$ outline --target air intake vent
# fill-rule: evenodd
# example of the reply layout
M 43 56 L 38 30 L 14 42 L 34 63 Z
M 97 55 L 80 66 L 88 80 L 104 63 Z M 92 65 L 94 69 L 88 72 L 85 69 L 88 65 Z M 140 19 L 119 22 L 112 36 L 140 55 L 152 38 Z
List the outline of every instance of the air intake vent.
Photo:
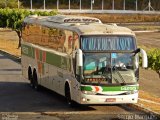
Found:
M 53 16 L 48 18 L 48 21 L 58 23 L 102 23 L 99 19 L 95 18 L 85 17 L 78 16 L 80 17 L 75 16 L 71 16 L 57 15 L 58 16 Z

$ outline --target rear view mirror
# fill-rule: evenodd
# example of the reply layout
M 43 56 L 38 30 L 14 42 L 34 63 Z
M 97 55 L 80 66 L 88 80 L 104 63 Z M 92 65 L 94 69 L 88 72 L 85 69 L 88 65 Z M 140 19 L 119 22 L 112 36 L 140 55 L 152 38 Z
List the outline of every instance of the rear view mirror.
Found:
M 81 81 L 82 80 L 83 68 L 83 57 L 82 50 L 81 49 L 77 49 L 76 52 L 76 61 L 77 59 L 76 64 L 76 71 L 77 79 Z
M 142 56 L 142 66 L 143 68 L 147 68 L 148 66 L 148 60 L 146 51 L 142 49 L 139 48 L 134 51 L 135 55 L 140 52 Z
M 143 68 L 147 68 L 148 66 L 148 60 L 147 56 L 146 51 L 145 51 L 142 49 L 140 49 L 140 52 L 142 56 L 142 66 Z
M 77 66 L 82 67 L 83 65 L 83 57 L 82 50 L 81 49 L 77 49 Z

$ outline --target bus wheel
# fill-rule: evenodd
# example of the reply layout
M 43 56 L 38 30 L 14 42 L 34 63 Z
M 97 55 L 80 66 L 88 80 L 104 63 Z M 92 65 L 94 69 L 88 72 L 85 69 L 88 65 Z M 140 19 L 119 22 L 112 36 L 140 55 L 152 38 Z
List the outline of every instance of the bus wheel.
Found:
M 67 103 L 70 107 L 75 107 L 75 102 L 71 100 L 70 88 L 69 87 L 68 82 L 65 86 L 65 95 Z
M 29 67 L 28 70 L 28 79 L 30 82 L 30 86 L 33 87 L 33 77 L 31 67 Z
M 39 90 L 39 86 L 37 76 L 36 70 L 34 70 L 33 73 L 33 86 L 35 90 Z

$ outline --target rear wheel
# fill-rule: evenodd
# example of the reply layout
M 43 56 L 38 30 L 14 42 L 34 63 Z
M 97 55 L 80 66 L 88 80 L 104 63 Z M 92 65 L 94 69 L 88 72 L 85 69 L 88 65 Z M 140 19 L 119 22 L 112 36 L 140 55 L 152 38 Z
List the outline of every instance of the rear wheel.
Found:
M 33 73 L 33 87 L 35 90 L 39 90 L 39 86 L 38 81 L 36 70 L 34 70 Z

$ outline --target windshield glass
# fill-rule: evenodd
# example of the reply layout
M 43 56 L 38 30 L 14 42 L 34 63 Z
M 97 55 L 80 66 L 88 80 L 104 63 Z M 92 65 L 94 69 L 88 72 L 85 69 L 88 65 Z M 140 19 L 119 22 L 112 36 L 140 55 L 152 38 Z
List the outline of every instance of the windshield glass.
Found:
M 133 53 L 84 53 L 83 57 L 84 59 L 83 70 L 84 82 L 87 83 L 93 83 L 106 84 L 110 84 L 133 83 L 137 82 L 137 80 L 135 76 L 135 57 Z
M 81 37 L 81 49 L 84 50 L 88 51 L 95 50 L 100 50 L 98 51 L 107 50 L 135 50 L 135 39 L 131 36 L 85 36 Z

